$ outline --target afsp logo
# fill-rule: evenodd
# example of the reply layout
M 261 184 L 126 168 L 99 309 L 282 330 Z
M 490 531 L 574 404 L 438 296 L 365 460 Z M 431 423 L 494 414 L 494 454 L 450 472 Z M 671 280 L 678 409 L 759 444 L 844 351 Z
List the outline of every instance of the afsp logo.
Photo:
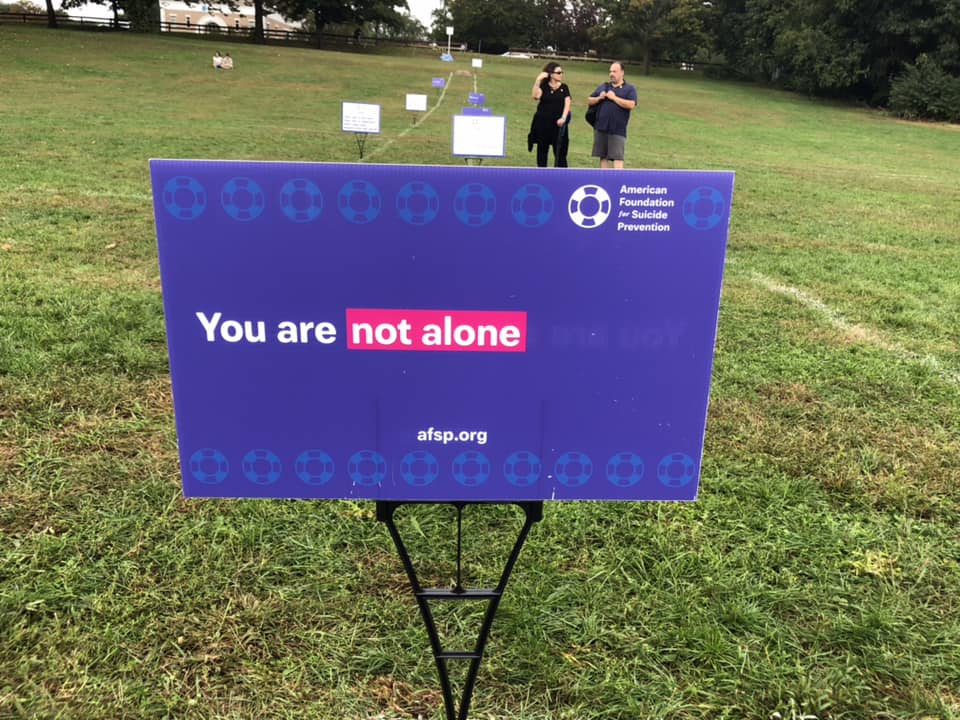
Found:
M 585 185 L 576 189 L 570 197 L 568 204 L 568 213 L 572 221 L 581 228 L 592 229 L 600 226 L 606 221 L 610 214 L 612 205 L 609 194 L 601 187 L 594 185 Z

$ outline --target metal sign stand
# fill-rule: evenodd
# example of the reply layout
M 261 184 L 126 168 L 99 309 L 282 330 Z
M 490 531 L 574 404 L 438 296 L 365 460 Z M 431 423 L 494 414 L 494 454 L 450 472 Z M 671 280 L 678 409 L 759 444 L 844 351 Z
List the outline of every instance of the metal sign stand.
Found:
M 367 135 L 367 133 L 363 132 L 354 132 L 359 152 L 360 159 L 362 159 Z
M 412 587 L 427 633 L 439 676 L 444 702 L 446 720 L 467 720 L 472 694 L 485 648 L 498 606 L 526 538 L 534 523 L 543 518 L 543 501 L 518 501 L 495 503 L 483 503 L 460 501 L 450 501 L 442 504 L 454 505 L 457 513 L 456 558 L 456 580 L 453 588 L 422 588 L 410 557 L 394 520 L 394 513 L 402 505 L 427 503 L 412 501 L 377 501 L 377 520 L 385 523 L 396 546 Z M 524 510 L 525 520 L 495 588 L 464 588 L 462 584 L 462 517 L 465 506 L 486 504 L 516 505 Z M 473 650 L 444 650 L 429 604 L 430 600 L 459 602 L 472 601 L 488 601 L 487 609 Z M 458 709 L 454 701 L 447 662 L 468 659 L 470 663 Z

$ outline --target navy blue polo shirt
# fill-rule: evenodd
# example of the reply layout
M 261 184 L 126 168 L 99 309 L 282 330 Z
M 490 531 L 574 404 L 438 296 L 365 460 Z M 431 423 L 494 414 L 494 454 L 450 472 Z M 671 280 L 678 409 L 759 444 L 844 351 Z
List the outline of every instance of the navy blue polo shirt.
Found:
M 598 131 L 613 135 L 626 137 L 627 126 L 630 116 L 630 111 L 621 107 L 612 101 L 605 100 L 599 104 L 597 119 L 594 128 Z M 590 96 L 595 97 L 611 89 L 620 98 L 637 102 L 638 98 L 635 86 L 625 83 L 619 87 L 614 87 L 609 83 L 603 83 Z

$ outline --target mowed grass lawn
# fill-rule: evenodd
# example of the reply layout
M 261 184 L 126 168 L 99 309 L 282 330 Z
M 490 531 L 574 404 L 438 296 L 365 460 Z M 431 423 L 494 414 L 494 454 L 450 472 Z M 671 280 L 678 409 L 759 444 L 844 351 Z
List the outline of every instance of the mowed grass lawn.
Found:
M 627 69 L 642 98 L 630 124 L 629 167 L 735 169 L 737 179 L 700 495 L 693 504 L 550 504 L 526 546 L 494 628 L 470 717 L 532 720 L 786 718 L 960 719 L 960 133 L 957 127 L 904 123 L 875 112 L 666 70 L 646 79 Z M 0 718 L 439 718 L 441 704 L 432 660 L 400 563 L 371 502 L 184 501 L 179 482 L 147 162 L 150 157 L 357 161 L 355 138 L 339 131 L 341 100 L 382 103 L 382 133 L 367 142 L 364 162 L 451 164 L 450 118 L 476 89 L 508 120 L 508 157 L 487 164 L 532 165 L 524 140 L 533 106 L 528 94 L 539 63 L 488 57 L 475 78 L 465 56 L 450 64 L 408 50 L 384 55 L 215 44 L 197 39 L 74 32 L 0 26 Z M 488 507 L 467 515 L 466 571 L 478 583 L 490 581 L 516 528 L 512 512 Z M 403 519 L 435 584 L 450 582 L 453 528 L 446 508 L 412 508 Z M 592 167 L 583 98 L 606 77 L 606 65 L 570 63 L 564 66 L 576 99 L 570 165 Z M 436 110 L 415 125 L 403 102 L 407 92 L 427 92 Z M 443 627 L 471 643 L 476 616 L 450 613 Z M 214 73 L 209 59 L 216 49 L 234 54 L 236 70 Z M 437 75 L 450 79 L 443 98 L 429 83 Z

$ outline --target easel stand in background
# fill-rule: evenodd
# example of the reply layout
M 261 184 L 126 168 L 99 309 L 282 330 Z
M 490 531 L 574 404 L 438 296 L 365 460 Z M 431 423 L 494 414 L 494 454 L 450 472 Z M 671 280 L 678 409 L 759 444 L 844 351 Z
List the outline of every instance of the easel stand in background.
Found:
M 451 501 L 440 504 L 451 505 L 456 509 L 456 575 L 454 588 L 423 588 L 394 519 L 395 511 L 402 505 L 438 504 L 400 501 L 377 501 L 377 520 L 385 523 L 396 546 L 408 577 L 427 631 L 431 648 L 436 664 L 444 700 L 446 720 L 467 720 L 472 695 L 483 654 L 498 607 L 513 568 L 533 524 L 543 518 L 543 501 L 518 501 L 494 503 Z M 479 505 L 516 505 L 524 511 L 525 520 L 495 588 L 464 588 L 462 582 L 462 526 L 463 512 L 466 507 Z M 429 601 L 462 602 L 484 601 L 488 603 L 477 640 L 472 650 L 446 650 L 442 645 Z M 470 663 L 458 709 L 454 702 L 448 662 L 466 660 Z

